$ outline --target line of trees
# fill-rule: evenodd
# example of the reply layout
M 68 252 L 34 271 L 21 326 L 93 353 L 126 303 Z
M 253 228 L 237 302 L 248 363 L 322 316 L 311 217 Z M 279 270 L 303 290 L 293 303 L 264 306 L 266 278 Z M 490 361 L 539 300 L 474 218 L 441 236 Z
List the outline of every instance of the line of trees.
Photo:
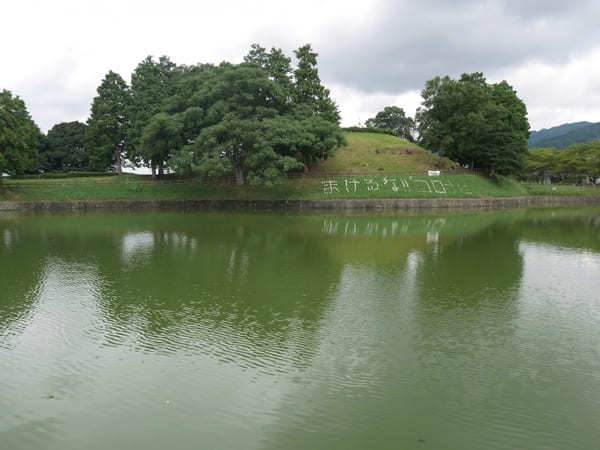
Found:
M 290 170 L 307 170 L 320 159 L 327 159 L 336 148 L 344 144 L 338 108 L 321 82 L 317 66 L 317 55 L 309 44 L 295 50 L 296 65 L 292 68 L 292 59 L 276 48 L 266 49 L 254 43 L 241 64 L 226 63 L 177 66 L 166 55 L 156 59 L 149 56 L 140 62 L 132 73 L 130 85 L 117 73 L 109 71 L 98 87 L 87 123 L 73 122 L 57 124 L 44 136 L 31 118 L 23 101 L 6 90 L 0 92 L 0 171 L 15 175 L 57 171 L 121 171 L 123 162 L 151 168 L 153 177 L 160 177 L 168 168 L 184 174 L 215 178 L 232 175 L 238 185 L 277 182 Z M 468 167 L 493 174 L 548 178 L 558 181 L 599 177 L 598 143 L 576 145 L 563 152 L 547 149 L 527 152 L 529 125 L 526 106 L 508 82 L 488 83 L 482 73 L 463 74 L 459 79 L 437 77 L 427 82 L 422 92 L 423 101 L 413 120 L 398 106 L 388 106 L 364 124 L 369 128 L 389 132 Z
M 600 178 L 600 141 L 572 145 L 564 150 L 550 148 L 529 150 L 525 156 L 524 162 L 523 178 L 533 181 L 548 183 L 557 182 L 568 182 L 579 183 L 594 182 Z
M 275 183 L 289 170 L 308 170 L 317 160 L 328 157 L 345 142 L 339 126 L 340 118 L 338 108 L 321 82 L 318 72 L 317 55 L 309 44 L 295 50 L 296 66 L 292 68 L 292 59 L 276 48 L 268 50 L 255 43 L 241 64 L 222 63 L 218 65 L 202 64 L 191 66 L 177 66 L 166 55 L 156 59 L 150 56 L 141 61 L 132 73 L 130 86 L 118 73 L 110 71 L 98 87 L 87 123 L 73 122 L 57 124 L 44 137 L 31 119 L 22 100 L 3 90 L 0 103 L 2 121 L 0 131 L 0 170 L 15 175 L 43 171 L 114 170 L 120 174 L 125 159 L 136 166 L 150 167 L 154 176 L 161 176 L 168 167 L 185 174 L 196 174 L 210 178 L 233 174 L 238 184 Z
M 458 80 L 447 77 L 437 77 L 428 81 L 421 93 L 423 100 L 421 106 L 417 111 L 414 119 L 406 115 L 403 109 L 396 106 L 389 106 L 375 116 L 366 121 L 365 126 L 389 130 L 394 134 L 411 142 L 416 142 L 431 151 L 454 160 L 464 166 L 476 170 L 484 171 L 490 174 L 515 175 L 521 172 L 523 165 L 523 157 L 526 153 L 530 127 L 524 102 L 518 98 L 516 91 L 505 81 L 493 84 L 488 83 L 482 73 L 463 74 Z

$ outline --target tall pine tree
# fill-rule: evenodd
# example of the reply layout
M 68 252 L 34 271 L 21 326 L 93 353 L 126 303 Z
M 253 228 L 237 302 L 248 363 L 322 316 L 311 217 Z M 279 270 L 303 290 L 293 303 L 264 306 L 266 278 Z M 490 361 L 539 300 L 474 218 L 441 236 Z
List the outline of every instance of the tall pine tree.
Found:
M 144 164 L 151 167 L 154 175 L 157 168 L 161 174 L 170 154 L 163 145 L 153 146 L 153 139 L 142 139 L 145 128 L 151 126 L 152 130 L 147 133 L 148 136 L 155 135 L 159 123 L 164 125 L 164 120 L 159 120 L 150 126 L 153 115 L 160 113 L 164 100 L 174 94 L 174 84 L 176 73 L 176 65 L 166 56 L 162 56 L 156 61 L 150 55 L 138 64 L 131 77 L 131 97 L 130 114 L 131 124 L 128 142 L 131 150 L 130 157 L 143 160 Z
M 117 173 L 122 173 L 122 159 L 127 157 L 127 137 L 130 125 L 129 117 L 131 100 L 129 88 L 121 76 L 110 70 L 101 83 L 97 90 L 98 95 L 93 100 L 86 136 L 90 151 L 90 167 L 94 170 L 106 170 L 112 166 Z
M 317 58 L 318 54 L 313 51 L 309 43 L 298 49 L 294 52 L 298 61 L 296 70 L 294 71 L 295 85 L 295 99 L 298 104 L 307 105 L 312 114 L 316 114 L 331 122 L 339 124 L 340 116 L 337 106 L 330 96 L 330 91 L 323 86 L 318 73 L 317 64 Z

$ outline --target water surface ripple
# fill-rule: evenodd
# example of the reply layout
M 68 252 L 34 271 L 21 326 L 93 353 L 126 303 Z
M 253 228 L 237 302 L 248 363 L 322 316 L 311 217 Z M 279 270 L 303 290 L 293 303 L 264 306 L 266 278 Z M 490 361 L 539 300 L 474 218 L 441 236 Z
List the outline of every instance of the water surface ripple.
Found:
M 600 211 L 596 209 L 565 209 L 436 216 L 340 216 L 208 213 L 89 214 L 56 216 L 0 216 L 0 448 L 12 449 L 237 449 L 372 448 L 385 449 L 584 449 L 597 448 L 600 436 Z

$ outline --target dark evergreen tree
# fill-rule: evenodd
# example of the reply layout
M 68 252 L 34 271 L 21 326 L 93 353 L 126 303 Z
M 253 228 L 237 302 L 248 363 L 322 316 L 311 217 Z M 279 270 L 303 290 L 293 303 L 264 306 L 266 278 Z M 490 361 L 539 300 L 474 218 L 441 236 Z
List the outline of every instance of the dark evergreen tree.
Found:
M 89 155 L 86 138 L 86 132 L 87 128 L 86 124 L 77 121 L 55 124 L 48 132 L 44 144 L 40 150 L 40 169 L 47 171 L 84 171 L 89 169 Z
M 98 95 L 93 100 L 90 117 L 87 122 L 88 126 L 86 138 L 90 151 L 90 168 L 94 170 L 105 170 L 112 167 L 119 174 L 122 170 L 122 159 L 127 157 L 127 138 L 130 127 L 130 119 L 129 119 L 131 99 L 129 88 L 121 76 L 114 72 L 109 71 L 96 91 Z
M 482 73 L 465 74 L 458 80 L 437 77 L 427 82 L 422 94 L 423 99 L 422 106 L 417 112 L 417 125 L 420 143 L 430 150 L 475 169 L 485 170 L 492 174 L 517 174 L 522 166 L 522 156 L 526 152 L 529 126 L 525 104 L 518 98 L 516 93 L 508 83 L 488 84 Z
M 142 139 L 145 127 L 150 126 L 151 119 L 162 110 L 163 102 L 174 94 L 174 84 L 177 72 L 176 65 L 166 56 L 162 56 L 156 61 L 149 55 L 135 69 L 131 77 L 131 100 L 129 117 L 131 121 L 128 137 L 128 143 L 130 150 L 130 158 L 142 163 L 152 168 L 153 175 L 157 169 L 161 174 L 170 155 L 162 145 L 152 146 L 152 140 Z M 148 136 L 157 132 L 156 123 L 164 124 L 164 120 L 159 119 L 148 132 Z
M 330 122 L 334 122 L 339 124 L 340 116 L 337 106 L 330 97 L 330 91 L 323 86 L 318 73 L 317 62 L 317 53 L 313 52 L 310 44 L 306 44 L 298 49 L 294 52 L 298 61 L 296 70 L 294 71 L 295 85 L 295 100 L 297 104 L 302 104 L 309 105 L 313 114 L 320 115 Z

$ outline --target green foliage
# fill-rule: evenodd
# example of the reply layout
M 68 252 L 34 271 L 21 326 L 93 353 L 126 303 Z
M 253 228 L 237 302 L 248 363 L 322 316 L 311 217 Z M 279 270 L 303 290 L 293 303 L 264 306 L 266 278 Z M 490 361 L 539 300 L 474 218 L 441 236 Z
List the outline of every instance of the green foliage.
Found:
M 162 168 L 166 161 L 171 157 L 181 141 L 180 133 L 182 128 L 181 116 L 171 116 L 166 113 L 162 112 L 153 116 L 143 130 L 139 144 L 141 150 L 141 154 L 145 161 L 149 161 L 153 168 L 158 167 Z
M 40 130 L 31 118 L 23 101 L 17 96 L 13 96 L 10 91 L 2 90 L 0 94 L 0 177 L 3 172 L 13 175 L 20 175 L 36 171 L 38 164 L 38 150 L 42 137 Z
M 255 64 L 262 68 L 268 73 L 270 78 L 281 86 L 285 91 L 290 101 L 294 88 L 291 79 L 292 70 L 291 65 L 291 59 L 284 54 L 281 49 L 273 48 L 268 52 L 264 48 L 257 44 L 253 44 L 248 54 L 244 57 L 244 61 L 251 64 Z
M 342 128 L 342 131 L 347 132 L 367 133 L 386 134 L 396 136 L 395 132 L 392 129 L 388 128 L 360 127 L 362 126 L 352 126 L 350 127 L 346 127 Z
M 323 86 L 318 73 L 317 64 L 317 53 L 313 52 L 310 44 L 306 44 L 298 49 L 294 52 L 298 61 L 296 70 L 294 71 L 295 85 L 295 99 L 298 104 L 306 104 L 311 108 L 314 114 L 317 114 L 334 123 L 339 124 L 340 116 L 337 106 L 330 97 L 330 91 Z
M 101 171 L 114 166 L 117 172 L 121 173 L 121 161 L 123 157 L 127 157 L 127 136 L 130 125 L 129 115 L 131 100 L 129 88 L 123 79 L 117 73 L 109 71 L 96 91 L 98 95 L 93 100 L 86 136 L 87 143 L 90 149 L 90 169 Z
M 569 147 L 565 150 L 551 149 L 534 149 L 529 151 L 525 157 L 524 174 L 524 178 L 531 180 L 544 181 L 550 179 L 556 182 L 581 182 L 589 179 L 594 180 L 600 177 L 600 141 L 579 144 L 575 144 Z
M 49 131 L 46 137 L 44 144 L 40 149 L 40 169 L 44 171 L 72 171 L 87 170 L 89 163 L 89 153 L 86 140 L 86 132 L 87 126 L 83 123 L 74 121 L 54 125 Z
M 283 167 L 280 160 L 284 155 L 274 154 L 268 142 L 262 135 L 266 120 L 275 117 L 287 108 L 285 93 L 279 84 L 272 80 L 264 69 L 252 63 L 244 63 L 239 65 L 223 64 L 216 68 L 206 69 L 201 75 L 207 79 L 195 91 L 190 107 L 178 116 L 184 130 L 183 135 L 193 139 L 194 144 L 183 147 L 184 152 L 191 151 L 196 157 L 196 167 L 202 170 L 204 176 L 221 172 L 214 167 L 226 168 L 220 159 L 227 158 L 234 172 L 238 184 L 244 184 L 247 175 L 254 180 L 261 178 L 269 183 L 277 167 Z
M 224 63 L 218 66 L 204 65 L 185 69 L 175 86 L 175 94 L 165 102 L 165 109 L 178 132 L 170 138 L 172 158 L 169 163 L 180 173 L 198 173 L 204 178 L 214 178 L 233 173 L 238 184 L 250 183 L 271 185 L 280 182 L 284 173 L 313 165 L 319 159 L 329 157 L 335 148 L 345 143 L 333 112 L 337 111 L 326 90 L 321 86 L 315 66 L 309 64 L 305 71 L 309 71 L 313 85 L 304 77 L 301 85 L 318 93 L 301 97 L 291 77 L 290 60 L 278 49 L 271 49 L 268 53 L 263 47 L 253 45 L 243 64 L 236 65 Z
M 156 62 L 150 55 L 138 64 L 131 77 L 131 102 L 129 108 L 130 126 L 127 138 L 130 149 L 129 155 L 131 159 L 141 160 L 147 165 L 153 167 L 163 167 L 170 156 L 170 149 L 165 149 L 164 135 L 160 144 L 154 146 L 150 137 L 157 135 L 159 125 L 168 134 L 175 124 L 167 125 L 163 117 L 153 122 L 153 116 L 160 113 L 164 101 L 174 94 L 176 77 L 178 73 L 176 66 L 167 56 L 161 56 Z
M 110 71 L 102 81 L 92 104 L 87 126 L 77 123 L 57 124 L 43 142 L 42 170 L 49 171 L 95 170 L 102 171 L 113 168 L 120 174 L 122 161 L 125 157 L 138 166 L 142 164 L 160 172 L 169 165 L 182 174 L 198 173 L 209 179 L 233 174 L 238 184 L 277 183 L 287 171 L 311 168 L 318 160 L 330 157 L 336 148 L 345 144 L 345 139 L 339 127 L 339 112 L 327 89 L 321 84 L 317 67 L 317 55 L 308 44 L 296 50 L 297 66 L 293 71 L 290 58 L 277 48 L 266 49 L 254 44 L 242 64 L 177 66 L 164 55 L 157 60 L 150 56 L 141 61 L 131 75 L 131 89 L 118 74 Z M 2 166 L 10 167 L 6 154 L 2 153 L 0 159 Z
M 99 177 L 103 177 L 112 176 L 117 174 L 113 172 L 102 172 L 80 171 L 75 171 L 71 172 L 49 172 L 41 173 L 33 175 L 27 175 L 17 176 L 13 179 L 59 179 L 80 178 Z
M 367 128 L 389 129 L 396 135 L 411 142 L 414 142 L 413 133 L 415 129 L 415 122 L 411 117 L 407 117 L 403 109 L 396 106 L 387 106 L 373 118 L 368 119 L 365 124 Z
M 525 104 L 517 96 L 513 88 L 504 81 L 497 84 L 488 84 L 481 73 L 465 74 L 458 80 L 437 77 L 427 82 L 422 94 L 423 99 L 422 106 L 417 112 L 418 131 L 420 144 L 431 150 L 460 163 L 471 167 L 501 174 L 514 174 L 520 172 L 522 165 L 522 156 L 526 151 L 527 139 L 529 135 L 529 126 Z

